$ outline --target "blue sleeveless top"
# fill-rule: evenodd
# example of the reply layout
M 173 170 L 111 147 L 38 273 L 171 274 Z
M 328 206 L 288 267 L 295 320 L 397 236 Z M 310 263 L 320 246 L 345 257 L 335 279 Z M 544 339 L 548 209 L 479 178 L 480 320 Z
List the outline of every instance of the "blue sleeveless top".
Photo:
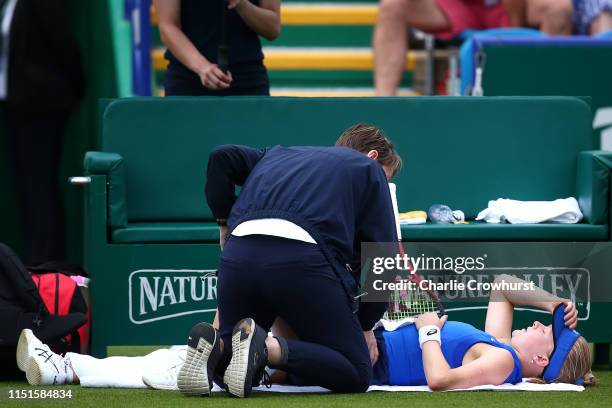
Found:
M 415 325 L 411 324 L 392 332 L 382 331 L 376 333 L 379 344 L 380 354 L 379 361 L 374 368 L 373 384 L 398 385 L 427 385 L 422 360 L 422 353 L 419 346 L 418 333 Z M 504 382 L 514 384 L 522 381 L 521 365 L 515 350 L 510 346 L 500 342 L 489 334 L 465 323 L 452 321 L 448 321 L 443 327 L 441 333 L 443 355 L 451 368 L 456 368 L 462 365 L 463 358 L 468 349 L 476 343 L 483 343 L 508 350 L 514 359 L 514 369 Z

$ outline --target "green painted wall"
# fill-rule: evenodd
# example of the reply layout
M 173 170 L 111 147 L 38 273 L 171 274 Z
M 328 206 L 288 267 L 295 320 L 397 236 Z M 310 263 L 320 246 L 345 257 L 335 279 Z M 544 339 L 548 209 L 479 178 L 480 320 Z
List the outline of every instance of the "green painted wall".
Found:
M 73 116 L 65 133 L 63 155 L 59 180 L 62 184 L 66 215 L 67 260 L 71 262 L 81 262 L 83 257 L 82 253 L 83 203 L 82 191 L 76 187 L 70 186 L 67 182 L 68 177 L 82 174 L 82 159 L 85 151 L 95 149 L 98 124 L 98 99 L 102 97 L 119 97 L 117 86 L 109 10 L 109 1 L 93 1 L 71 0 L 75 33 L 82 48 L 83 63 L 86 72 L 87 84 L 86 98 Z M 19 255 L 23 255 L 23 237 L 19 220 L 19 210 L 15 202 L 13 184 L 6 165 L 4 118 L 0 116 L 0 241 L 14 248 Z

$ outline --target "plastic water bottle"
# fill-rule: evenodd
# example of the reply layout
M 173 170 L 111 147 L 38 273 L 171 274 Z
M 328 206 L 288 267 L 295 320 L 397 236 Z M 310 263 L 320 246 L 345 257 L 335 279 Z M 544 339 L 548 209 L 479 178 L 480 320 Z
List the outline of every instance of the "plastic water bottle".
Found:
M 462 222 L 465 221 L 465 216 L 462 210 L 457 210 L 453 211 L 449 206 L 439 204 L 435 204 L 430 207 L 428 211 L 429 219 L 434 223 L 441 224 Z
M 434 223 L 440 224 L 451 223 L 455 221 L 452 210 L 448 206 L 439 204 L 434 204 L 429 208 L 428 213 L 430 220 Z

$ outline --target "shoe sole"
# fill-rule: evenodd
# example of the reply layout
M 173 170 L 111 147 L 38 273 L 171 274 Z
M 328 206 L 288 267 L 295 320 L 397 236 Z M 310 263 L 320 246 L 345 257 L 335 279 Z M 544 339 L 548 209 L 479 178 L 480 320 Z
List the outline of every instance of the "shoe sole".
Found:
M 40 367 L 38 360 L 32 358 L 28 368 L 26 372 L 26 376 L 27 380 L 30 385 L 42 385 L 42 367 Z
M 28 351 L 29 349 L 31 337 L 30 338 L 31 331 L 25 329 L 22 330 L 18 341 L 16 353 L 16 361 L 19 369 L 24 372 L 27 372 L 33 360 Z
M 248 397 L 252 390 L 252 376 L 253 378 L 252 368 L 249 362 L 253 357 L 251 354 L 251 345 L 256 329 L 256 325 L 253 319 L 248 318 L 242 320 L 236 324 L 232 334 L 232 357 L 230 362 L 224 375 L 224 381 L 230 394 L 237 397 L 242 398 Z
M 215 347 L 219 348 L 218 341 L 218 332 L 209 324 L 201 323 L 193 327 L 189 337 L 190 339 L 188 344 L 186 358 L 185 362 L 179 371 L 177 379 L 177 385 L 180 392 L 187 396 L 211 396 L 212 388 L 209 382 L 209 376 L 207 364 L 209 358 Z M 213 341 L 207 340 L 207 338 Z

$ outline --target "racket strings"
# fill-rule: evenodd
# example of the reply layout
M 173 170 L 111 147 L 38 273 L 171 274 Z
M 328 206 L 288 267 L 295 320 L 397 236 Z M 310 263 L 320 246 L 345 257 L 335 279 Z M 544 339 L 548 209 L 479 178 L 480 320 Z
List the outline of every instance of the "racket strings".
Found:
M 413 317 L 428 312 L 440 312 L 436 302 L 433 300 L 428 292 L 417 287 L 412 290 L 397 290 L 392 293 L 389 301 L 388 308 L 383 318 L 387 320 L 399 320 Z

